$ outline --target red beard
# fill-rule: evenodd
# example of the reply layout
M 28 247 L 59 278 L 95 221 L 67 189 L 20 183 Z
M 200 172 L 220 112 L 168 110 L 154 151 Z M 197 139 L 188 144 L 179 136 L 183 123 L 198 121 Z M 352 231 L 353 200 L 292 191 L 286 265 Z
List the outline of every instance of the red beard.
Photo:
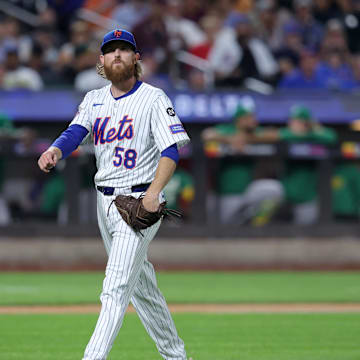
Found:
M 113 67 L 114 62 L 108 66 L 104 64 L 104 71 L 107 79 L 111 81 L 113 83 L 118 83 L 123 82 L 129 80 L 133 75 L 134 77 L 135 69 L 135 64 L 131 64 L 127 65 L 123 62 L 122 63 L 121 61 L 122 65 L 116 65 Z

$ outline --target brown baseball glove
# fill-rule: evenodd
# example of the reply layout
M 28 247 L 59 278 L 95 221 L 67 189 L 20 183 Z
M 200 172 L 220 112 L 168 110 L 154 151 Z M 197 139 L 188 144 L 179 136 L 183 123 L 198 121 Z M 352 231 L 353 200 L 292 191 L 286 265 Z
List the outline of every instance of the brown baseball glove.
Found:
M 123 219 L 135 232 L 140 232 L 140 230 L 146 229 L 154 224 L 162 218 L 166 216 L 172 216 L 181 217 L 181 213 L 175 210 L 166 208 L 166 202 L 162 202 L 156 212 L 150 212 L 145 209 L 142 202 L 143 196 L 136 198 L 132 196 L 118 195 L 114 201 L 115 205 Z

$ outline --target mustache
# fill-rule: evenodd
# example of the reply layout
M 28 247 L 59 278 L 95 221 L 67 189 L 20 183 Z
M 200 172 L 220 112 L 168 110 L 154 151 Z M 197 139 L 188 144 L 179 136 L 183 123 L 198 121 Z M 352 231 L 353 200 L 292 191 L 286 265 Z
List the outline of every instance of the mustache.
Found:
M 125 63 L 120 59 L 116 59 L 114 60 L 113 60 L 112 64 Z

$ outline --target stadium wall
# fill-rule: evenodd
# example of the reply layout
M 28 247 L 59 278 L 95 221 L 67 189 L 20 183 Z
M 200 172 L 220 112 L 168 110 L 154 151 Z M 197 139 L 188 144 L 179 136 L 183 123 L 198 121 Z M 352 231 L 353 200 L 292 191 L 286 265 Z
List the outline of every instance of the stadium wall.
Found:
M 356 238 L 330 238 L 321 240 L 314 238 L 282 239 L 242 239 L 230 238 L 219 241 L 212 239 L 169 239 L 163 238 L 154 240 L 150 246 L 149 253 L 149 258 L 158 269 L 174 269 L 187 270 L 195 269 L 238 270 L 261 269 L 284 269 L 295 270 L 312 269 L 316 270 L 343 269 L 360 269 L 360 243 Z M 74 239 L 57 237 L 50 240 L 45 238 L 10 238 L 2 237 L 0 241 L 0 270 L 105 270 L 106 254 L 100 238 L 78 238 Z

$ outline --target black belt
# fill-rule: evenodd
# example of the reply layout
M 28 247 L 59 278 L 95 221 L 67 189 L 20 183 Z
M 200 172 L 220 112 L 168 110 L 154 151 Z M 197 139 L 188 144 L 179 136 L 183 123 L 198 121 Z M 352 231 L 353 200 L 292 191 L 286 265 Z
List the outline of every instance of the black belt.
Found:
M 110 196 L 114 194 L 115 188 L 113 187 L 109 187 L 97 186 L 97 190 L 106 195 Z M 131 187 L 131 192 L 143 192 L 147 190 L 150 185 L 150 183 L 146 184 L 144 184 L 136 185 Z

